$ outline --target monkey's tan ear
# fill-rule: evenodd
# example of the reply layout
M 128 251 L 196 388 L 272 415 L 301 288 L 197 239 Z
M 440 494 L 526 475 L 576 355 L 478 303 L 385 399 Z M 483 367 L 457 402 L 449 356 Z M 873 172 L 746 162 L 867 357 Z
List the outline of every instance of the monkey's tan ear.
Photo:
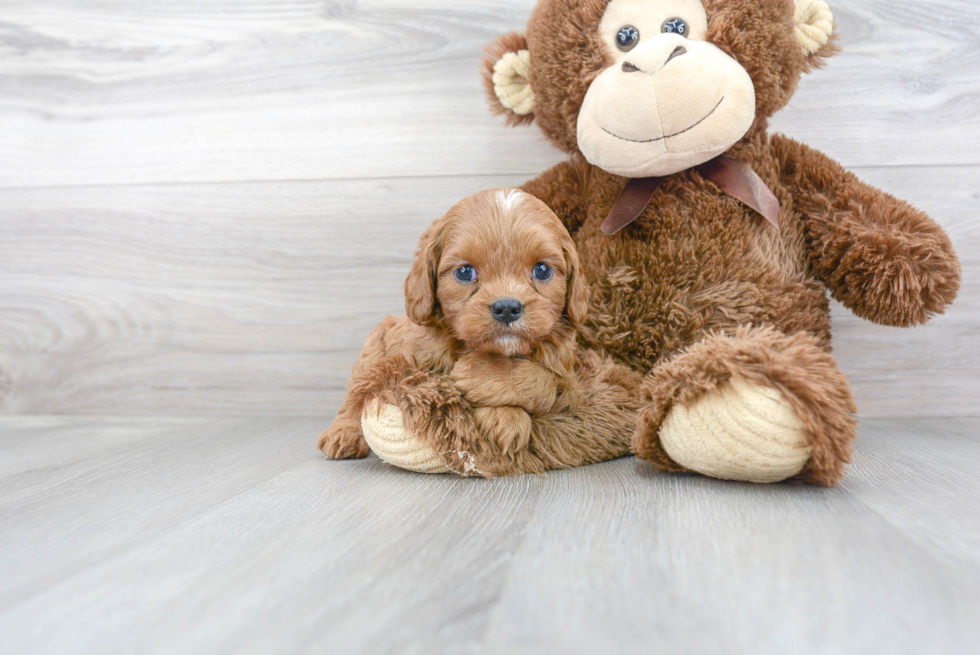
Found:
M 438 267 L 442 249 L 442 236 L 445 220 L 441 220 L 424 232 L 420 240 L 416 258 L 405 282 L 405 292 L 406 314 L 413 323 L 420 325 L 431 325 L 439 321 L 442 317 L 441 309 L 438 304 L 437 287 Z
M 523 34 L 513 32 L 500 37 L 486 46 L 482 67 L 484 85 L 491 108 L 494 113 L 506 115 L 508 125 L 526 124 L 533 121 L 535 98 L 530 83 L 530 60 L 527 41 Z
M 834 30 L 834 17 L 826 0 L 796 0 L 794 17 L 796 37 L 801 46 L 808 68 L 813 68 L 821 66 L 824 59 L 838 52 Z

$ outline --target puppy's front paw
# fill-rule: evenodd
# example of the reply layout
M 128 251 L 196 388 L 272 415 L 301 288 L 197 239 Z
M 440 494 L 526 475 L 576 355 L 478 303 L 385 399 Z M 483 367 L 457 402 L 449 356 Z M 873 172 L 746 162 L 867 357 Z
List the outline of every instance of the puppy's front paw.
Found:
M 511 455 L 526 448 L 530 442 L 532 420 L 529 414 L 521 407 L 479 407 L 474 409 L 474 421 L 481 434 L 500 448 L 505 455 Z
M 364 439 L 359 422 L 347 419 L 338 419 L 331 427 L 320 435 L 318 442 L 318 448 L 323 451 L 329 459 L 349 459 L 366 457 L 370 451 L 367 443 Z

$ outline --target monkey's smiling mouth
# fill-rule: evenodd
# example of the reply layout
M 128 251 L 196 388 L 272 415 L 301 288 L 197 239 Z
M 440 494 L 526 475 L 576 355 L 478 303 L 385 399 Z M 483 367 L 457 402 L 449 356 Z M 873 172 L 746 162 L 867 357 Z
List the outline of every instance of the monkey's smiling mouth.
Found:
M 618 139 L 635 143 L 650 143 L 664 140 L 670 138 L 675 137 L 690 131 L 695 128 L 709 118 L 720 106 L 726 97 L 724 95 L 709 113 L 692 125 L 676 133 L 646 140 L 636 140 L 623 137 L 617 135 L 603 127 L 602 130 L 608 134 Z

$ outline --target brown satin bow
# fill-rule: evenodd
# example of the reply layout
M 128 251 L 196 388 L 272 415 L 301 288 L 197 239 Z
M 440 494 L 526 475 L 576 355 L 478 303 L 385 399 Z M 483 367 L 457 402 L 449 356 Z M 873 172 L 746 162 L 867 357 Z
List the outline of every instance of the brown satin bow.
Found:
M 775 227 L 779 229 L 779 203 L 775 196 L 765 183 L 751 167 L 735 159 L 725 156 L 719 156 L 695 168 L 701 176 L 717 185 L 723 192 L 741 201 L 762 215 Z M 601 227 L 602 232 L 608 235 L 614 234 L 636 220 L 642 213 L 665 178 L 660 177 L 632 178 L 626 186 Z

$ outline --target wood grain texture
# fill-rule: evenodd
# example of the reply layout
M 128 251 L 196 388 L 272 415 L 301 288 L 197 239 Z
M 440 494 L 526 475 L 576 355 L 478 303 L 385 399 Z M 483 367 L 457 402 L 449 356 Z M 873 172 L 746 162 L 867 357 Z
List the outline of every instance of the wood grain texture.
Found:
M 476 70 L 483 42 L 524 24 L 533 0 L 451 3 L 442 0 L 349 2 L 210 0 L 193 3 L 6 1 L 0 2 L 0 303 L 0 413 L 279 415 L 322 416 L 340 400 L 352 362 L 368 331 L 387 313 L 402 313 L 401 284 L 421 229 L 463 196 L 483 188 L 520 183 L 562 158 L 532 130 L 509 130 L 486 111 Z M 853 383 L 863 415 L 975 415 L 980 407 L 979 289 L 980 255 L 976 208 L 980 193 L 979 37 L 973 28 L 980 10 L 973 1 L 843 0 L 834 4 L 845 52 L 806 80 L 775 126 L 855 166 L 864 178 L 932 213 L 950 231 L 965 266 L 965 286 L 953 311 L 918 330 L 895 330 L 864 323 L 835 306 L 836 352 Z
M 757 486 L 658 473 L 631 458 L 569 471 L 490 481 L 419 475 L 391 468 L 373 457 L 355 462 L 325 462 L 312 447 L 319 425 L 309 419 L 136 419 L 0 417 L 0 653 L 423 653 L 714 652 L 749 653 L 972 653 L 980 636 L 980 484 L 980 421 L 973 419 L 866 420 L 862 424 L 855 463 L 842 487 L 828 490 L 789 485 Z
M 401 286 L 411 262 L 418 234 L 459 199 L 482 188 L 519 184 L 523 175 L 316 182 L 2 190 L 0 198 L 0 413 L 267 415 L 327 416 L 328 408 L 339 405 L 352 366 L 368 332 L 387 314 L 404 314 Z M 857 170 L 870 182 L 902 196 L 935 215 L 951 234 L 966 269 L 962 296 L 949 313 L 916 330 L 888 329 L 856 319 L 840 307 L 835 308 L 837 355 L 853 383 L 863 415 L 975 415 L 980 407 L 980 351 L 976 337 L 980 318 L 980 229 L 976 220 L 978 168 L 897 167 Z
M 0 192 L 0 374 L 0 405 L 9 413 L 92 413 L 289 414 L 325 416 L 327 405 L 337 406 L 351 368 L 368 332 L 388 313 L 404 314 L 402 285 L 421 231 L 462 197 L 488 185 L 519 183 L 519 178 L 442 178 L 438 179 L 237 185 L 91 188 Z
M 202 0 L 192 3 L 155 3 L 126 0 L 3 0 L 0 29 L 0 187 L 497 174 L 537 174 L 562 157 L 532 129 L 509 130 L 488 113 L 477 73 L 482 45 L 504 32 L 523 29 L 535 0 L 420 1 L 382 0 Z M 980 6 L 973 0 L 834 0 L 843 53 L 805 81 L 791 105 L 778 116 L 774 126 L 853 166 L 980 163 L 980 34 Z

